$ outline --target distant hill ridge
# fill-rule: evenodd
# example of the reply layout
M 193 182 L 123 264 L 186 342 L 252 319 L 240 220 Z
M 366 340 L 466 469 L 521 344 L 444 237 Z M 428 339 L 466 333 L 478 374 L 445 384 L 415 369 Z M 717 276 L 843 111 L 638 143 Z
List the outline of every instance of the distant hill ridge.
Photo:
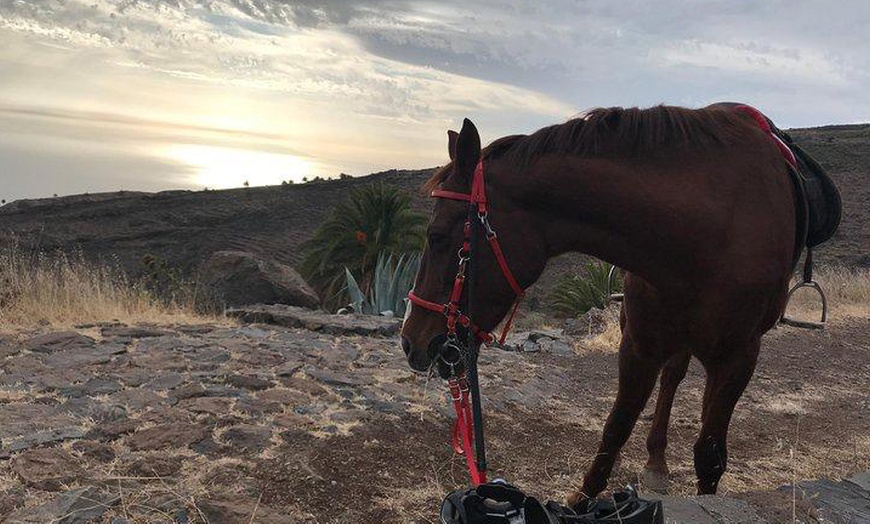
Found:
M 432 203 L 418 189 L 434 170 L 421 170 L 391 170 L 366 176 L 278 186 L 200 191 L 170 191 L 151 193 L 126 191 L 18 201 L 0 207 L 0 242 L 16 241 L 24 248 L 48 251 L 80 249 L 88 257 L 116 258 L 131 275 L 138 276 L 143 270 L 142 257 L 148 254 L 163 257 L 170 265 L 189 273 L 214 251 L 237 249 L 271 257 L 295 267 L 301 260 L 300 245 L 310 237 L 335 204 L 342 200 L 352 188 L 378 181 L 390 183 L 414 195 L 414 208 L 427 213 Z M 840 187 L 844 202 L 843 220 L 838 233 L 818 250 L 818 259 L 823 262 L 870 266 L 870 123 L 789 130 L 790 134 L 825 167 Z M 576 258 L 569 257 L 556 262 L 543 279 L 551 282 L 556 274 L 576 267 Z

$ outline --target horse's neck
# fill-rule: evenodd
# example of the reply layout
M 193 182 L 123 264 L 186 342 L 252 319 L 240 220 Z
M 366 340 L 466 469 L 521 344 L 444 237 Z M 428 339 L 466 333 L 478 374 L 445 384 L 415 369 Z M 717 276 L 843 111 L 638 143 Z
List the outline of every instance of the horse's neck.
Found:
M 677 279 L 668 262 L 687 248 L 696 234 L 692 224 L 683 223 L 690 219 L 691 207 L 685 204 L 686 195 L 673 193 L 681 185 L 680 174 L 664 174 L 661 167 L 617 159 L 592 159 L 562 156 L 542 159 L 534 164 L 527 173 L 514 179 L 515 184 L 526 184 L 521 193 L 521 205 L 526 207 L 545 237 L 549 258 L 567 252 L 580 252 L 594 256 L 649 279 L 660 281 L 671 281 Z

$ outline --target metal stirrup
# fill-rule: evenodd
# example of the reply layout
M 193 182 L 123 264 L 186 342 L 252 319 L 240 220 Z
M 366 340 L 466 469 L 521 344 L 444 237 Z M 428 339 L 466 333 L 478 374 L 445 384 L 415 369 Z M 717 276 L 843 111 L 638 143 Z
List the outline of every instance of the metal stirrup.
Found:
M 827 318 L 827 299 L 821 287 L 817 282 L 813 280 L 813 250 L 808 248 L 804 265 L 803 280 L 791 288 L 787 295 L 782 315 L 780 319 L 780 323 L 796 327 L 814 329 L 824 329 Z M 816 290 L 821 299 L 822 305 L 821 318 L 820 322 L 806 321 L 793 319 L 786 316 L 788 305 L 793 294 L 799 289 L 804 287 L 808 287 Z
M 780 320 L 781 323 L 797 327 L 813 329 L 824 329 L 827 318 L 827 301 L 826 296 L 818 283 L 814 281 L 797 283 L 788 293 L 786 299 L 786 307 Z M 807 321 L 794 319 L 787 316 L 786 312 L 788 304 L 793 294 L 799 289 L 805 287 L 815 289 L 821 298 L 822 308 L 820 322 Z
M 612 292 L 614 285 L 615 276 L 615 272 L 620 268 L 612 264 L 608 274 L 606 294 L 608 301 L 621 302 L 624 300 L 624 293 L 614 293 Z

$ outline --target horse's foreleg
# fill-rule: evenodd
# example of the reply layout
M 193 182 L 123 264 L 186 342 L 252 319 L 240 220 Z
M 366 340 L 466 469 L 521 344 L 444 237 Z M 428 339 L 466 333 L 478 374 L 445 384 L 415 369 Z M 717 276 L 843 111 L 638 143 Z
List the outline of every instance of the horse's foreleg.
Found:
M 727 432 L 734 409 L 754 371 L 761 339 L 756 339 L 738 347 L 730 347 L 728 356 L 706 369 L 708 374 L 703 403 L 702 426 L 699 437 L 694 446 L 694 459 L 698 494 L 715 494 L 719 481 L 727 466 Z
M 627 440 L 641 411 L 644 407 L 655 384 L 661 365 L 661 360 L 648 358 L 643 355 L 626 331 L 621 342 L 619 356 L 619 381 L 617 398 L 604 427 L 602 440 L 593 463 L 585 475 L 582 489 L 569 497 L 569 505 L 573 506 L 586 498 L 594 497 L 605 488 L 613 466 L 620 450 Z
M 690 361 L 691 355 L 687 352 L 674 355 L 666 363 L 661 374 L 660 386 L 653 420 L 646 443 L 649 456 L 643 476 L 643 483 L 646 488 L 663 493 L 667 491 L 668 483 L 667 477 L 669 473 L 665 455 L 667 443 L 667 434 L 670 416 L 675 394 L 678 386 L 685 376 Z

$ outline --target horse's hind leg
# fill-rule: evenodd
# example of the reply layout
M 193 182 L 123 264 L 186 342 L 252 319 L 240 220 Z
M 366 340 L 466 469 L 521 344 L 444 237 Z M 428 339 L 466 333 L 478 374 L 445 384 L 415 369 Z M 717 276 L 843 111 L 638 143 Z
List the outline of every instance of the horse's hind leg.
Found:
M 646 443 L 649 456 L 643 475 L 644 487 L 657 492 L 663 493 L 667 491 L 668 483 L 667 477 L 669 472 L 666 461 L 665 452 L 667 444 L 667 434 L 670 416 L 675 394 L 678 386 L 685 376 L 691 357 L 689 352 L 675 354 L 667 361 L 661 373 L 660 387 L 651 428 Z
M 582 490 L 569 497 L 568 504 L 574 506 L 586 498 L 595 497 L 605 488 L 613 466 L 620 450 L 627 440 L 654 387 L 662 362 L 661 358 L 645 356 L 630 334 L 630 330 L 626 329 L 623 334 L 619 354 L 619 381 L 617 398 L 604 427 L 602 440 L 593 463 L 585 475 Z
M 698 494 L 715 494 L 719 481 L 727 466 L 727 432 L 735 406 L 754 372 L 760 345 L 760 337 L 745 343 L 738 347 L 730 347 L 728 354 L 714 364 L 707 365 L 707 382 L 704 395 L 702 417 L 702 428 L 694 447 L 694 457 Z

